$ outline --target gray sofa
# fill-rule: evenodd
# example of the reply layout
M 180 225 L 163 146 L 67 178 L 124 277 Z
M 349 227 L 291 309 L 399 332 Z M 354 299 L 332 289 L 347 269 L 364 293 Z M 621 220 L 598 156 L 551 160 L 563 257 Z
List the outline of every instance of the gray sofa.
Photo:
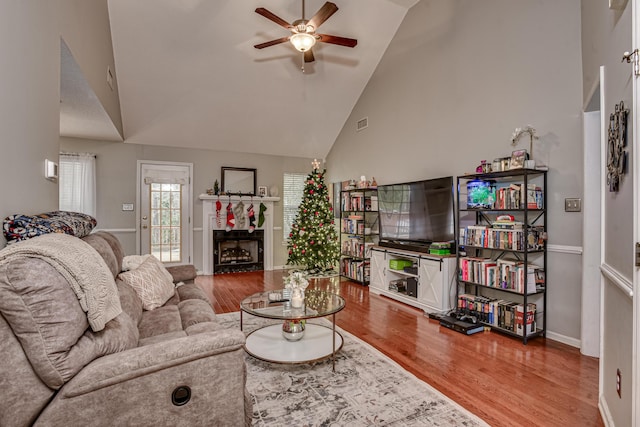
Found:
M 169 269 L 175 281 L 185 282 L 163 306 L 150 311 L 143 310 L 141 301 L 133 288 L 116 277 L 122 270 L 123 250 L 117 238 L 107 232 L 97 232 L 81 239 L 101 255 L 115 279 L 122 312 L 96 333 L 89 327 L 87 316 L 66 279 L 43 258 L 34 257 L 0 265 L 0 426 L 140 425 L 235 426 L 250 424 L 251 400 L 246 390 L 246 372 L 243 346 L 245 338 L 241 331 L 224 329 L 217 324 L 214 312 L 205 294 L 193 283 L 196 273 L 192 265 Z

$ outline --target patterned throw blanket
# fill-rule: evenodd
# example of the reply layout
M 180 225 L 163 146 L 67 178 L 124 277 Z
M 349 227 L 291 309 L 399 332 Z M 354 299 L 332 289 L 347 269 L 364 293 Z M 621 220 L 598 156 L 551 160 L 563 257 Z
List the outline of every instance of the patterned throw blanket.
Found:
M 96 332 L 104 329 L 106 323 L 119 315 L 122 311 L 116 284 L 110 270 L 99 253 L 88 244 L 79 238 L 65 234 L 51 233 L 26 240 L 6 247 L 0 251 L 0 264 L 9 263 L 24 258 L 38 258 L 47 262 L 61 274 L 68 282 L 76 294 L 82 309 L 87 313 L 87 318 L 92 330 Z

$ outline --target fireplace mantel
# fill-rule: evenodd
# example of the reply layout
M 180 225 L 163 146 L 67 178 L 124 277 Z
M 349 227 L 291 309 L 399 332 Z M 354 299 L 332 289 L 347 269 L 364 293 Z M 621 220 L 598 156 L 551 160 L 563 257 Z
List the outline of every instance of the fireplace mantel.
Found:
M 226 223 L 226 208 L 229 202 L 235 207 L 238 202 L 242 201 L 245 206 L 245 213 L 250 204 L 253 203 L 254 207 L 256 223 L 256 228 L 264 230 L 264 270 L 273 270 L 273 215 L 274 203 L 279 201 L 280 197 L 238 196 L 214 195 L 200 194 L 199 199 L 202 200 L 203 210 L 203 224 L 202 228 L 203 232 L 203 266 L 204 274 L 213 274 L 213 230 L 221 230 L 225 229 Z M 265 219 L 264 223 L 262 227 L 257 227 L 260 203 L 263 203 L 267 208 L 264 213 Z M 215 203 L 218 199 L 223 204 L 220 213 L 221 227 L 217 227 Z M 243 229 L 248 229 L 249 223 L 247 215 Z

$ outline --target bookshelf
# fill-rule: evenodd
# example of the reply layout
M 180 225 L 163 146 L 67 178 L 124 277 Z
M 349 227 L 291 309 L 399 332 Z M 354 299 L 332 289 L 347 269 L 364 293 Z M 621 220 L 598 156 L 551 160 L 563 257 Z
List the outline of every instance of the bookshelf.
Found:
M 340 275 L 367 286 L 370 279 L 370 263 L 371 249 L 378 241 L 378 221 L 377 190 L 373 188 L 341 190 L 340 243 L 341 252 L 340 261 Z
M 547 282 L 546 277 L 547 253 L 546 247 L 547 229 L 547 172 L 531 169 L 516 169 L 492 173 L 463 175 L 457 178 L 457 222 L 458 226 L 456 259 L 457 265 L 456 279 L 458 284 L 457 309 L 477 317 L 479 321 L 496 331 L 517 337 L 526 344 L 529 339 L 546 335 Z

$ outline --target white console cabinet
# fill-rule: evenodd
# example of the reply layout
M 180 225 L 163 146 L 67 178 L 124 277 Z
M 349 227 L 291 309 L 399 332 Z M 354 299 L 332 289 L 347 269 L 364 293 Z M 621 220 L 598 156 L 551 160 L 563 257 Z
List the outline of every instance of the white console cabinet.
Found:
M 421 309 L 427 313 L 436 312 L 446 312 L 454 308 L 456 292 L 454 279 L 456 258 L 452 256 L 442 256 L 385 247 L 374 246 L 371 253 L 371 277 L 369 289 L 372 293 L 385 296 Z M 389 263 L 393 260 L 409 260 L 416 269 L 416 274 L 390 268 Z M 396 290 L 392 283 L 402 279 L 412 282 L 416 280 L 415 295 L 413 286 L 403 289 Z

